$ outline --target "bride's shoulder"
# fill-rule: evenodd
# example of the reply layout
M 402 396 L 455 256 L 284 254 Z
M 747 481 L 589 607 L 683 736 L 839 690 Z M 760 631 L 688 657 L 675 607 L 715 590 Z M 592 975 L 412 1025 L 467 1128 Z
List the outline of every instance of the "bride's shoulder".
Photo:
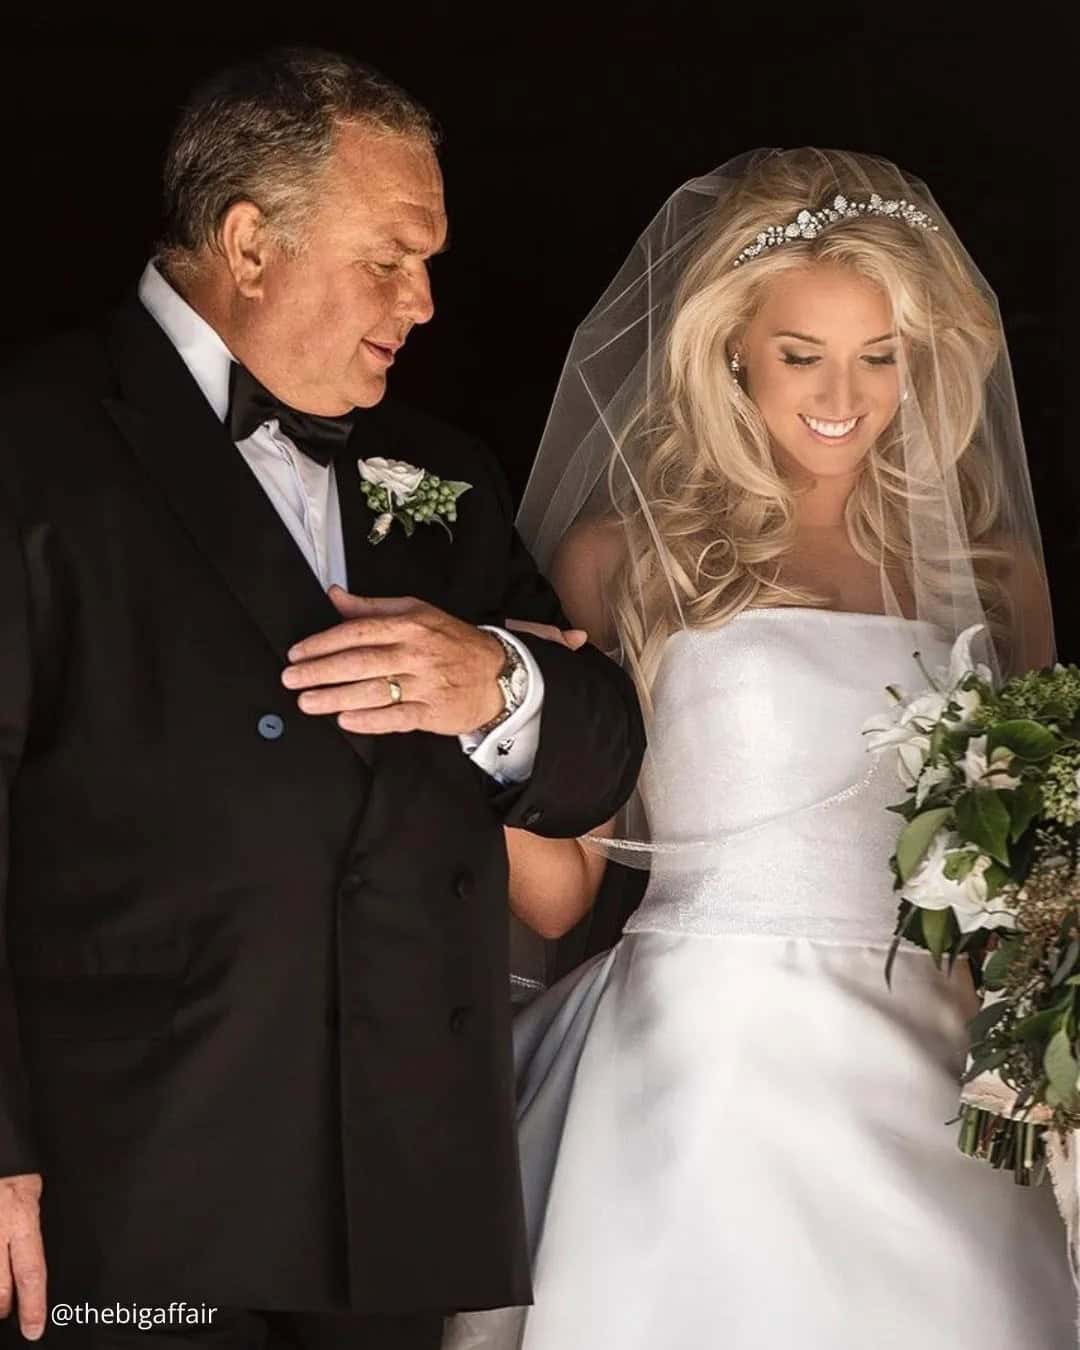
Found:
M 613 646 L 615 631 L 609 603 L 612 582 L 625 552 L 625 537 L 621 522 L 608 518 L 581 520 L 571 527 L 558 545 L 551 564 L 551 579 L 568 617 L 574 625 L 586 629 L 594 645 L 606 648 Z

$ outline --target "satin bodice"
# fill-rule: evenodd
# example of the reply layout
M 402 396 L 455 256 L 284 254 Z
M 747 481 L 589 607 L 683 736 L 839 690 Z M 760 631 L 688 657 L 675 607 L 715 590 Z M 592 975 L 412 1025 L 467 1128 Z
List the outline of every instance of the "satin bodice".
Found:
M 519 1148 L 535 1290 L 533 1307 L 459 1316 L 442 1350 L 560 1350 L 580 1346 L 643 1350 L 750 1350 L 778 1346 L 823 1350 L 1007 1350 L 1075 1346 L 1073 1287 L 1050 1188 L 1024 1188 L 961 1155 L 951 1126 L 977 997 L 964 961 L 947 973 L 914 948 L 898 952 L 889 986 L 883 969 L 897 909 L 887 862 L 901 822 L 884 808 L 904 797 L 894 758 L 871 758 L 860 731 L 865 718 L 888 705 L 887 683 L 914 692 L 926 685 L 912 651 L 935 673 L 947 650 L 927 626 L 890 618 L 787 609 L 751 612 L 712 632 L 682 633 L 667 644 L 657 683 L 645 789 L 657 843 L 686 846 L 657 853 L 646 897 L 623 938 L 527 1005 L 514 1026 Z
M 888 865 L 900 820 L 885 808 L 903 798 L 893 753 L 871 758 L 860 730 L 866 718 L 888 707 L 887 685 L 920 688 L 926 683 L 913 657 L 917 650 L 930 670 L 946 661 L 949 647 L 930 625 L 889 616 L 790 608 L 748 610 L 720 628 L 677 633 L 667 644 L 654 687 L 654 717 L 641 791 L 656 844 L 649 887 L 626 931 L 676 931 L 711 935 L 741 933 L 875 943 L 889 942 L 897 910 Z

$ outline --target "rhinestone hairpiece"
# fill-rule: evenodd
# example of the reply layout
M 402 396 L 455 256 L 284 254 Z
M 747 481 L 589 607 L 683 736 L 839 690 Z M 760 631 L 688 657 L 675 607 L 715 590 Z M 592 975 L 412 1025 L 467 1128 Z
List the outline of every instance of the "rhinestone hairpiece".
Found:
M 737 256 L 733 263 L 736 267 L 754 258 L 767 249 L 798 239 L 814 239 L 827 225 L 846 218 L 855 218 L 865 215 L 878 215 L 902 220 L 911 227 L 938 232 L 938 227 L 929 215 L 905 199 L 884 199 L 874 192 L 866 202 L 852 201 L 842 194 L 835 197 L 831 205 L 814 212 L 804 209 L 800 211 L 794 220 L 784 225 L 774 225 L 759 233 L 754 241 Z

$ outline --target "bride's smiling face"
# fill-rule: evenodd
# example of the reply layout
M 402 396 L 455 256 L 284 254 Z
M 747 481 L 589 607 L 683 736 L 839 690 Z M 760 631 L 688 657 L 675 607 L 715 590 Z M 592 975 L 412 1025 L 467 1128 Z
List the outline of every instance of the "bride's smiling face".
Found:
M 780 275 L 767 290 L 764 301 L 737 344 L 748 393 L 759 410 L 788 470 L 801 470 L 814 479 L 852 474 L 896 413 L 900 397 L 898 340 L 892 333 L 893 319 L 884 290 L 848 268 L 832 263 L 815 263 Z

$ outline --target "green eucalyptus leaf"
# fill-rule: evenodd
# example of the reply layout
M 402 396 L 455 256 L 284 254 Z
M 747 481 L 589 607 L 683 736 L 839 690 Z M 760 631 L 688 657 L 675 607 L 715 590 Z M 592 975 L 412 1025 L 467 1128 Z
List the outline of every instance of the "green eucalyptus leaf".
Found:
M 984 1072 L 990 1071 L 997 1068 L 1005 1062 L 1013 1052 L 1009 1049 L 1002 1049 L 983 1057 L 976 1057 L 961 1079 L 961 1084 L 966 1084 L 974 1079 Z
M 892 942 L 889 949 L 885 965 L 885 976 L 886 986 L 891 989 L 891 978 L 896 955 L 902 940 L 906 938 L 917 945 L 922 945 L 922 933 L 920 919 L 922 911 L 907 902 L 902 901 L 899 908 L 897 923 Z
M 1042 808 L 1042 792 L 1036 784 L 1024 780 L 1015 790 L 1001 793 L 1010 817 L 1009 839 L 1013 842 L 1017 841 L 1040 812 Z
M 1037 842 L 1035 830 L 1029 829 L 1010 846 L 1010 879 L 1020 884 L 1026 879 L 1029 874 L 1035 858 Z
M 949 943 L 953 917 L 950 908 L 941 910 L 922 910 L 922 931 L 927 946 L 935 961 L 939 963 L 944 952 Z
M 987 899 L 993 898 L 1010 879 L 1010 872 L 996 861 L 990 863 L 982 875 L 987 887 Z
M 948 969 L 951 974 L 955 961 L 965 954 L 972 959 L 974 972 L 974 967 L 981 959 L 982 951 L 989 937 L 989 933 L 985 930 L 973 930 L 961 935 L 959 941 L 952 947 Z
M 957 800 L 955 808 L 957 830 L 964 839 L 973 843 L 983 852 L 996 859 L 1005 866 L 1009 866 L 1008 841 L 1010 815 L 997 790 L 984 788 L 977 788 L 964 794 Z
M 951 759 L 957 759 L 963 756 L 972 735 L 971 729 L 964 726 L 955 727 L 947 728 L 944 740 L 944 750 Z
M 1050 982 L 1050 987 L 1055 988 L 1062 984 L 1072 972 L 1080 955 L 1080 939 L 1074 937 L 1070 942 L 1065 950 Z
M 1076 1059 L 1073 1055 L 1069 1037 L 1065 1028 L 1060 1028 L 1049 1041 L 1044 1056 L 1043 1065 L 1050 1084 L 1050 1088 L 1059 1099 L 1061 1105 L 1067 1104 L 1076 1094 L 1078 1067 Z
M 1049 729 L 1030 719 L 1015 719 L 996 724 L 989 730 L 987 744 L 988 756 L 994 749 L 1004 746 L 1020 758 L 1031 761 L 1037 761 L 1050 757 L 1057 745 L 1057 738 Z
M 995 989 L 1000 988 L 1005 978 L 1009 964 L 1016 950 L 1016 944 L 1006 941 L 1001 943 L 991 955 L 983 969 L 983 981 L 988 989 Z
M 1014 1040 L 1026 1042 L 1043 1039 L 1059 1028 L 1067 1014 L 1056 1008 L 1050 1008 L 1031 1015 L 1017 1022 L 1010 1031 Z
M 1000 1000 L 981 1009 L 979 1013 L 969 1022 L 969 1033 L 971 1042 L 973 1046 L 984 1040 L 987 1034 L 1010 1010 L 1010 1004 L 1005 1000 Z
M 933 838 L 950 815 L 951 807 L 940 807 L 920 814 L 912 819 L 901 832 L 896 848 L 897 865 L 901 879 L 906 882 L 912 876 L 925 855 Z
M 901 941 L 901 937 L 898 933 L 892 940 L 889 947 L 886 960 L 884 972 L 886 987 L 891 990 L 891 978 L 896 956 L 900 946 Z

